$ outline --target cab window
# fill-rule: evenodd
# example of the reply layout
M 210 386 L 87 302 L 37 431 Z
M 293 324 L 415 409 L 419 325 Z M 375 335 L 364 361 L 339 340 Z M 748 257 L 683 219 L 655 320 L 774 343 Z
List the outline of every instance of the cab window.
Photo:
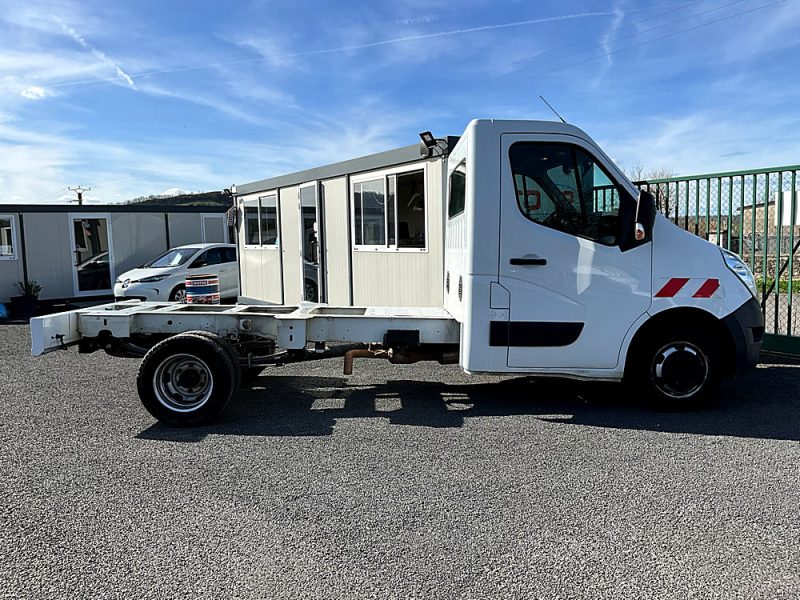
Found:
M 452 218 L 464 212 L 465 208 L 466 194 L 466 165 L 462 161 L 454 170 L 450 176 L 448 207 L 448 218 Z
M 589 239 L 610 246 L 617 245 L 620 238 L 620 202 L 635 202 L 611 177 L 593 157 L 582 149 L 569 144 L 553 143 L 518 142 L 510 147 L 510 162 L 513 176 L 518 207 L 525 217 L 539 224 L 573 235 Z

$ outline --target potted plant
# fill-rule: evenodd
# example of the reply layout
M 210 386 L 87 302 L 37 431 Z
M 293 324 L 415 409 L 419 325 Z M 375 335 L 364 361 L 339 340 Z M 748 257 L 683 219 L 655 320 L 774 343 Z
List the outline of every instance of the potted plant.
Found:
M 11 305 L 11 313 L 13 318 L 28 320 L 34 316 L 39 294 L 42 288 L 38 282 L 26 279 L 24 282 L 18 282 L 18 286 L 23 295 L 10 297 Z

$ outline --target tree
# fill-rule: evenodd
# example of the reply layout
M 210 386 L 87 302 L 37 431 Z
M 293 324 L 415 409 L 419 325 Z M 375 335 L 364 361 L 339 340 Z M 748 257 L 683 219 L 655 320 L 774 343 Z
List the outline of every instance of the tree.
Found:
M 651 183 L 657 180 L 668 179 L 676 175 L 671 169 L 665 168 L 653 168 L 647 169 L 638 162 L 630 169 L 623 169 L 628 177 L 639 187 L 647 190 L 649 184 L 649 190 L 656 198 L 658 204 L 658 208 L 670 219 L 671 213 L 670 189 L 667 183 Z

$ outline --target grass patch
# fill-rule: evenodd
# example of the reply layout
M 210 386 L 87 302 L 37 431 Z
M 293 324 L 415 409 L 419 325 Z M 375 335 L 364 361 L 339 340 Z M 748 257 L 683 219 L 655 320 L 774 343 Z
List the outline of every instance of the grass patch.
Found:
M 781 279 L 778 283 L 778 288 L 779 293 L 788 293 L 789 285 L 789 279 Z M 794 279 L 792 282 L 792 294 L 800 293 L 800 279 Z M 774 278 L 766 278 L 766 289 L 769 290 L 774 285 Z M 762 278 L 756 278 L 757 288 L 759 291 L 763 289 L 764 279 Z

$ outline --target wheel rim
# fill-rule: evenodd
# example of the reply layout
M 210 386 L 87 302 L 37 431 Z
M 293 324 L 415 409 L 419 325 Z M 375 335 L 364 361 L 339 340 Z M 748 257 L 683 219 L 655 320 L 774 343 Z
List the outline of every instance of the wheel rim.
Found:
M 305 301 L 316 302 L 317 300 L 317 292 L 314 286 L 310 284 L 305 284 Z
M 186 301 L 186 290 L 184 289 L 178 289 L 174 294 L 174 298 L 173 298 L 175 302 L 180 302 L 182 303 Z
M 207 402 L 213 390 L 213 377 L 209 368 L 205 362 L 195 356 L 188 354 L 178 354 L 167 358 L 157 367 L 153 380 L 153 384 L 156 397 L 159 402 L 171 411 L 182 412 L 189 412 L 197 410 Z
M 708 379 L 709 371 L 709 362 L 703 351 L 697 346 L 688 342 L 672 342 L 659 349 L 654 358 L 652 368 L 652 379 L 658 390 L 667 396 L 678 399 L 691 397 L 699 391 Z

